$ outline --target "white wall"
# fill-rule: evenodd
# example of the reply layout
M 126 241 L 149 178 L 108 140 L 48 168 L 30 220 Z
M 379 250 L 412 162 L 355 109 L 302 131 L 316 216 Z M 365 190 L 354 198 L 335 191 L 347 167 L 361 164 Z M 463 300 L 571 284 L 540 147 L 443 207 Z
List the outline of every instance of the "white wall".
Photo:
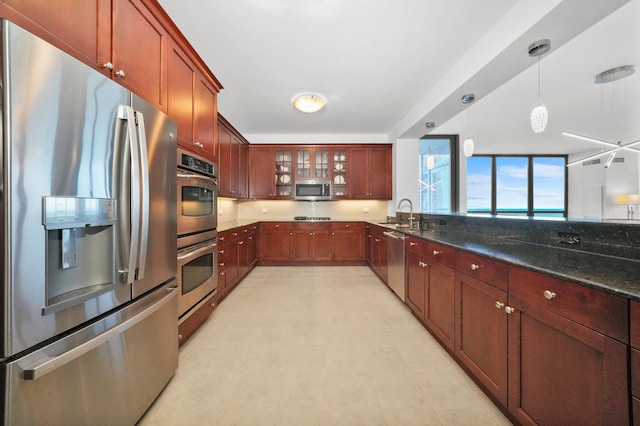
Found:
M 640 156 L 638 153 L 626 151 L 618 151 L 616 158 L 624 158 L 624 163 L 613 162 L 609 168 L 604 167 L 607 156 L 600 157 L 603 161 L 599 164 L 585 166 L 578 164 L 569 168 L 569 197 L 568 216 L 573 218 L 606 219 L 627 219 L 627 207 L 616 205 L 616 196 L 622 194 L 636 194 L 640 192 L 639 160 Z M 582 158 L 600 151 L 592 151 L 569 156 L 569 162 Z
M 389 202 L 387 214 L 394 217 L 399 200 L 407 198 L 412 201 L 414 212 L 419 211 L 419 139 L 397 139 L 393 145 L 393 200 Z M 400 211 L 408 212 L 408 207 L 405 203 Z

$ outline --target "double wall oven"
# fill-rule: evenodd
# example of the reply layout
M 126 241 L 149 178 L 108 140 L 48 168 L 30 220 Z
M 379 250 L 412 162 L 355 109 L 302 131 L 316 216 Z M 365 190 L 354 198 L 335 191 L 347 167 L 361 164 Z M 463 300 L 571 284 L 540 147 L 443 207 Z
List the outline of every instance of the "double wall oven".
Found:
M 217 165 L 194 154 L 178 149 L 177 164 L 177 226 L 178 234 L 177 243 L 178 281 L 180 290 L 179 297 L 179 315 L 182 322 L 189 317 L 199 303 L 217 289 L 217 196 L 218 192 L 217 179 Z

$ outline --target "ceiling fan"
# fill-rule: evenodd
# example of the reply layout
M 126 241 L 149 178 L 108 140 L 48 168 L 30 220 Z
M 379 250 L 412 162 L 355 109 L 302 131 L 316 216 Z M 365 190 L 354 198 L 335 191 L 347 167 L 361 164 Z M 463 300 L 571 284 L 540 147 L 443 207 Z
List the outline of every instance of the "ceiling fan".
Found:
M 596 158 L 609 155 L 605 164 L 605 168 L 609 167 L 613 161 L 618 151 L 625 150 L 640 152 L 640 149 L 634 147 L 640 144 L 640 139 L 634 141 L 625 145 L 621 145 L 621 141 L 613 142 L 586 136 L 570 132 L 564 131 L 562 135 L 568 136 L 587 141 L 594 142 L 604 145 L 613 147 L 612 149 L 606 150 L 600 153 L 591 155 L 581 159 L 568 163 L 567 166 L 572 166 Z M 630 65 L 625 65 L 604 71 L 595 77 L 594 83 L 599 84 L 612 82 L 627 77 L 635 72 L 634 66 Z

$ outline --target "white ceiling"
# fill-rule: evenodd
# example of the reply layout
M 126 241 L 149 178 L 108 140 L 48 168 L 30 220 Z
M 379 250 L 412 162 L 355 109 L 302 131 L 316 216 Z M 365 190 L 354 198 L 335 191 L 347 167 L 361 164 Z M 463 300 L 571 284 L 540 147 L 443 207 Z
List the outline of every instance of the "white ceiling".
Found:
M 565 129 L 611 140 L 612 136 L 602 133 L 606 90 L 592 83 L 594 75 L 606 69 L 628 64 L 640 66 L 640 0 L 633 0 L 582 34 L 578 35 L 628 0 L 395 0 L 159 0 L 162 5 L 224 86 L 219 96 L 219 111 L 252 142 L 331 142 L 394 141 L 398 138 L 416 138 L 428 133 L 423 124 L 431 119 L 438 124 L 432 133 L 467 133 L 467 115 L 459 99 L 462 94 L 473 91 L 478 99 L 471 108 L 471 128 L 477 152 L 515 153 L 519 150 L 555 153 L 592 148 L 593 144 L 562 146 L 556 134 Z M 528 126 L 529 111 L 536 103 L 536 63 L 526 52 L 527 45 L 540 38 L 551 38 L 552 50 L 541 59 L 542 99 L 549 109 L 550 123 L 544 137 L 533 134 Z M 315 114 L 302 114 L 291 107 L 291 100 L 297 93 L 316 92 L 329 99 L 326 108 Z M 629 113 L 638 118 L 638 106 L 632 102 L 640 97 L 640 71 L 625 80 Z M 624 88 L 617 88 L 613 100 L 623 101 Z M 597 119 L 583 107 L 595 105 Z

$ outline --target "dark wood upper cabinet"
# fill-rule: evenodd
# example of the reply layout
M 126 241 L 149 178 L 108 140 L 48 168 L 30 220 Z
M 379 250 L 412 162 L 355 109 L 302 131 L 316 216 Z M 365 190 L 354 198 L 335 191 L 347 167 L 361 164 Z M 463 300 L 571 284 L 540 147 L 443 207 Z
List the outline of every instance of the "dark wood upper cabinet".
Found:
M 112 68 L 103 65 L 117 81 L 160 109 L 166 112 L 166 63 L 169 34 L 147 6 L 140 0 L 113 0 L 112 31 L 112 50 L 110 55 L 105 56 L 101 62 L 105 64 L 112 63 Z
M 348 150 L 348 156 L 349 184 L 347 188 L 351 199 L 392 199 L 392 179 L 391 175 L 392 165 L 392 153 L 390 144 L 382 146 L 372 146 L 352 148 Z
M 294 197 L 293 186 L 296 179 L 327 179 L 332 183 L 332 199 L 392 199 L 391 185 L 392 159 L 391 145 L 347 144 L 343 145 L 250 145 L 250 186 L 249 197 L 253 199 L 290 199 Z
M 61 49 L 91 66 L 104 72 L 102 59 L 111 55 L 111 0 L 61 0 L 48 2 L 40 0 L 1 0 L 0 5 L 0 13 L 2 17 L 11 21 Z
M 219 175 L 219 196 L 237 199 L 244 199 L 248 197 L 247 180 L 248 148 L 248 143 L 234 127 L 222 116 L 218 114 L 218 153 Z

